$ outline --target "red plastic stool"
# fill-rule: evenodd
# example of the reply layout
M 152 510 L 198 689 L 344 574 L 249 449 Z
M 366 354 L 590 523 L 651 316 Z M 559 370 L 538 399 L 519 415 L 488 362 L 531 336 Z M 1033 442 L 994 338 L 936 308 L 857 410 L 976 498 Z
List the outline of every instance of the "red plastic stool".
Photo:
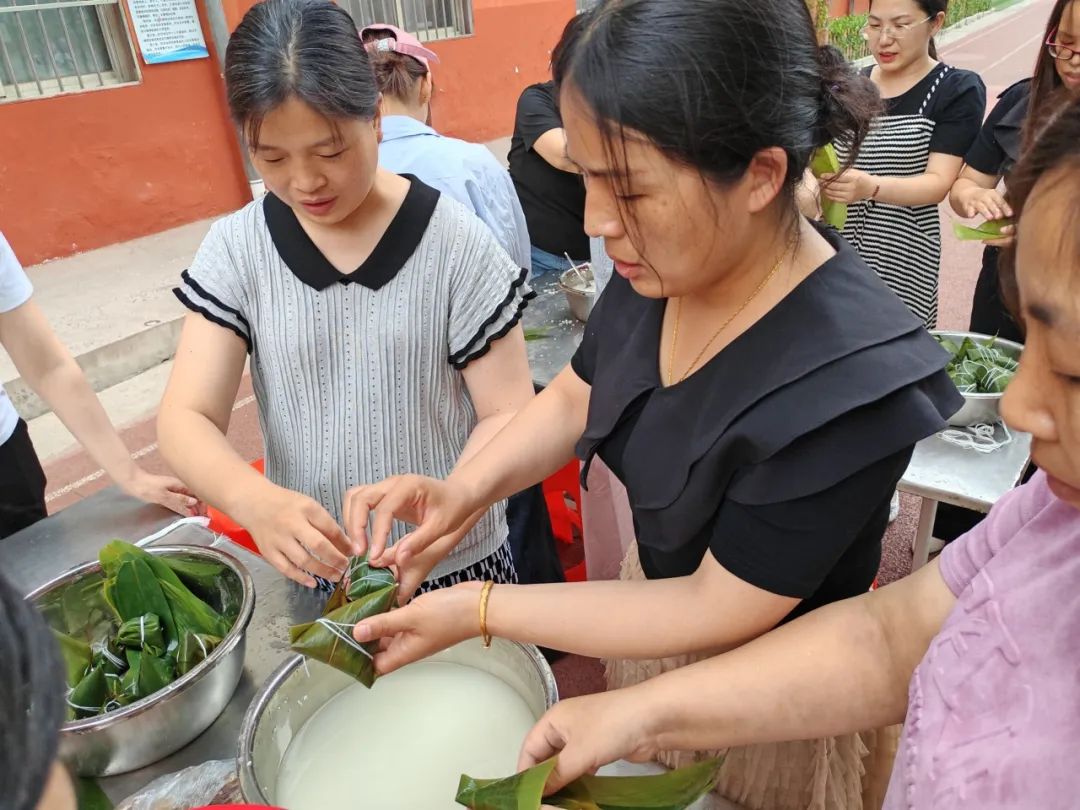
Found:
M 583 530 L 581 517 L 580 470 L 578 461 L 576 459 L 544 481 L 542 487 L 554 534 L 557 539 L 566 544 L 574 544 L 574 527 L 581 534 Z M 572 501 L 573 509 L 566 501 Z
M 224 535 L 234 542 L 257 555 L 261 555 L 257 546 L 248 531 L 228 516 L 213 507 L 208 507 L 208 515 L 210 522 L 208 528 L 213 532 Z M 264 459 L 260 458 L 252 462 L 251 466 L 261 474 L 265 473 Z

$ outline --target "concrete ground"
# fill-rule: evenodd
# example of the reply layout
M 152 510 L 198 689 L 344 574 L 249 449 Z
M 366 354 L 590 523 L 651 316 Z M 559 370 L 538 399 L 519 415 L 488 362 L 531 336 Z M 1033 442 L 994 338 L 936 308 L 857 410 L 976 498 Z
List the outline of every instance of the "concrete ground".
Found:
M 206 220 L 145 238 L 30 268 L 35 294 L 62 340 L 79 359 L 136 459 L 153 471 L 165 470 L 157 450 L 153 417 L 166 381 L 183 311 L 170 292 L 211 224 Z M 987 16 L 952 34 L 941 44 L 944 58 L 954 65 L 978 71 L 986 81 L 991 102 L 1006 86 L 1031 73 L 1051 0 L 1027 0 L 1000 13 Z M 77 446 L 70 435 L 21 382 L 7 356 L 0 352 L 0 377 L 22 413 L 31 421 L 31 434 L 47 468 L 49 509 L 58 510 L 109 485 L 103 473 Z M 945 328 L 966 327 L 982 249 L 950 238 L 951 211 L 943 209 L 944 228 L 940 323 Z M 905 575 L 910 569 L 910 548 L 918 513 L 918 499 L 904 496 L 902 514 L 886 536 L 881 575 L 883 583 Z M 235 405 L 229 438 L 247 460 L 261 456 L 262 446 L 249 379 L 245 378 Z M 599 664 L 569 657 L 556 666 L 565 695 L 599 688 Z M 488 145 L 504 164 L 509 138 Z

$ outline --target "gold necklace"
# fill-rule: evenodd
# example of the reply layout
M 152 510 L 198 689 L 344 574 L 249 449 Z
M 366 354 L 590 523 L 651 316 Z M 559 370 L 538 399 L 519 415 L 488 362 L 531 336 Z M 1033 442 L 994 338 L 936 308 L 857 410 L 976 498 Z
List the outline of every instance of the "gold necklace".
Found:
M 750 295 L 726 321 L 718 328 L 677 381 L 674 378 L 674 364 L 681 318 L 682 300 L 681 296 L 677 301 L 676 314 L 668 365 L 668 386 L 684 381 L 692 372 L 709 348 L 724 331 L 749 305 L 761 292 L 778 272 L 789 250 L 794 243 L 794 239 L 780 255 L 772 269 Z

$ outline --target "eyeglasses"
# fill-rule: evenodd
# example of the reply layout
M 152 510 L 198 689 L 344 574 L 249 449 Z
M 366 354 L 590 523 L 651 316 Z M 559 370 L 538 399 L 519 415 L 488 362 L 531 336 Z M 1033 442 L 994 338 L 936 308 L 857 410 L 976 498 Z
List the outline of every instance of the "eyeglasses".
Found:
M 1058 43 L 1054 41 L 1059 31 L 1054 30 L 1048 39 L 1045 44 L 1052 58 L 1059 60 L 1066 61 L 1070 60 L 1080 52 L 1077 48 L 1069 47 Z
M 868 22 L 861 30 L 861 34 L 864 40 L 877 39 L 884 35 L 896 40 L 902 40 L 916 27 L 931 21 L 934 17 L 930 16 L 918 22 L 883 24 L 879 22 Z

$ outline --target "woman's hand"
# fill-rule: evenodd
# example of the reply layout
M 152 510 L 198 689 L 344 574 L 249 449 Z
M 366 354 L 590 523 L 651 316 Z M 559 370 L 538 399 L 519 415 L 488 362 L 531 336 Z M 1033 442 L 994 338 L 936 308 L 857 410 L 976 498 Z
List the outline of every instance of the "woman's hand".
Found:
M 345 529 L 362 554 L 367 553 L 372 564 L 379 566 L 394 564 L 401 570 L 408 568 L 410 558 L 415 558 L 443 537 L 456 534 L 460 538 L 469 527 L 468 520 L 476 510 L 466 490 L 451 481 L 442 481 L 415 475 L 390 477 L 377 484 L 353 488 L 345 495 L 344 508 Z M 411 524 L 417 528 L 391 548 L 387 547 L 394 519 Z M 372 511 L 374 516 L 369 537 L 368 528 Z M 444 545 L 446 554 L 453 549 Z
M 205 510 L 202 504 L 198 501 L 181 481 L 170 476 L 153 475 L 135 466 L 135 472 L 126 480 L 116 482 L 126 494 L 145 502 L 157 504 L 185 517 L 190 517 L 203 514 Z
M 972 185 L 959 194 L 959 202 L 963 210 L 964 215 L 969 218 L 981 216 L 988 220 L 1010 219 L 1015 214 L 1003 196 L 995 189 L 989 189 Z
M 648 731 L 648 718 L 643 715 L 637 687 L 633 687 L 561 701 L 546 713 L 527 736 L 520 755 L 518 769 L 524 770 L 557 755 L 558 761 L 546 787 L 545 793 L 556 791 L 580 776 L 594 773 L 604 765 L 623 759 L 635 762 L 645 762 L 653 759 L 659 749 Z
M 286 576 L 304 586 L 314 587 L 316 583 L 311 573 L 335 582 L 345 573 L 348 561 L 347 555 L 357 553 L 331 515 L 318 503 L 310 497 L 267 483 L 262 492 L 250 499 L 250 507 L 237 519 L 249 532 L 265 559 Z
M 354 630 L 354 638 L 362 644 L 382 638 L 381 652 L 375 655 L 374 664 L 379 675 L 388 673 L 480 634 L 479 607 L 482 583 L 466 583 L 456 586 L 421 595 L 406 606 L 365 620 L 357 624 Z
M 848 169 L 838 174 L 823 174 L 820 179 L 820 185 L 821 193 L 825 198 L 834 202 L 848 204 L 870 198 L 874 193 L 878 183 L 872 175 L 857 169 Z

